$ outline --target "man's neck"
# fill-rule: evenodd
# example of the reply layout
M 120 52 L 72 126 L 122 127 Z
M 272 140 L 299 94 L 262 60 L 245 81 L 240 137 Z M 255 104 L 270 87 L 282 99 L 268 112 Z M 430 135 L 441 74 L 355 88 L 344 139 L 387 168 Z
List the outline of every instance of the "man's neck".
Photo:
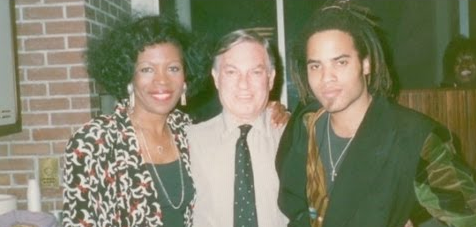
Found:
M 372 95 L 368 94 L 358 102 L 354 103 L 345 110 L 340 112 L 332 113 L 331 116 L 331 124 L 334 131 L 339 137 L 349 138 L 354 136 L 362 121 L 372 101 Z
M 234 122 L 238 123 L 239 125 L 244 124 L 251 124 L 257 120 L 263 113 L 263 111 L 261 114 L 250 116 L 252 115 L 241 116 L 235 115 L 237 114 L 232 114 L 232 113 L 225 110 L 223 110 L 223 113 L 228 116 L 228 118 Z

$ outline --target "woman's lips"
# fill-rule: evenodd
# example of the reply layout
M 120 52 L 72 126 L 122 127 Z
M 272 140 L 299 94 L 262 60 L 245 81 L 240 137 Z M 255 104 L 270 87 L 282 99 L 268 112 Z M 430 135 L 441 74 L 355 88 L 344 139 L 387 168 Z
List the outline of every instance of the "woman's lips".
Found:
M 162 101 L 170 99 L 171 95 L 172 97 L 172 92 L 156 92 L 158 93 L 153 93 L 151 94 L 153 98 L 157 100 Z

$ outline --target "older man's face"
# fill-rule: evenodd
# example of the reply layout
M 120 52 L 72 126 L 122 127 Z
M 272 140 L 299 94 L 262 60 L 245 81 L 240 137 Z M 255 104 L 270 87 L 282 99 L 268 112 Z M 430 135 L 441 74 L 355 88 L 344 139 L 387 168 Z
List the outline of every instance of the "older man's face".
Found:
M 219 97 L 225 111 L 231 114 L 242 122 L 251 122 L 264 111 L 269 97 L 269 93 L 272 88 L 275 75 L 275 70 L 271 68 L 267 52 L 263 46 L 255 42 L 243 42 L 233 46 L 230 50 L 217 57 L 216 67 L 211 71 L 219 94 Z

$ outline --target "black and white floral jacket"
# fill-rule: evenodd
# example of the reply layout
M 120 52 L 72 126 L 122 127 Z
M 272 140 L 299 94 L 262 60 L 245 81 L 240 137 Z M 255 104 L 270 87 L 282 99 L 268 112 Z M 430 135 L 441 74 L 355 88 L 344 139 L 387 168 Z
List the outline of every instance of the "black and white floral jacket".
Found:
M 75 132 L 67 145 L 66 150 L 64 170 L 64 189 L 63 226 L 162 226 L 162 217 L 157 190 L 154 185 L 153 180 L 142 159 L 136 134 L 127 113 L 126 103 L 119 103 L 116 107 L 115 113 L 111 115 L 102 115 L 93 119 Z M 167 121 L 175 137 L 175 141 L 180 151 L 182 160 L 189 175 L 191 176 L 188 143 L 186 137 L 185 129 L 191 122 L 188 115 L 176 109 L 169 117 Z M 185 226 L 192 226 L 192 211 L 196 195 L 189 204 L 184 215 Z

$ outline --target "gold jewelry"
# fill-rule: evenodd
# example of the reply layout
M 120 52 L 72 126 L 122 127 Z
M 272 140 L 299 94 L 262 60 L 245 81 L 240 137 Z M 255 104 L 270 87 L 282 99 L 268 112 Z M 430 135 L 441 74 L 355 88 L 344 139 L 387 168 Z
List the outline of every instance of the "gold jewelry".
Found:
M 163 154 L 164 147 L 162 145 L 158 145 L 157 147 L 156 145 L 156 150 L 157 148 L 158 152 L 160 155 Z
M 331 146 L 329 131 L 330 131 L 330 114 L 329 112 L 327 119 L 327 131 L 328 149 L 330 162 L 332 170 L 331 175 L 331 181 L 334 182 L 336 175 L 337 177 L 336 169 L 338 165 L 345 153 L 348 148 L 354 137 L 354 136 L 351 137 L 342 151 L 338 158 L 336 162 L 334 163 L 332 155 L 332 151 Z
M 155 165 L 152 163 L 152 159 L 149 151 L 147 142 L 143 133 L 141 125 L 137 123 L 139 127 L 140 135 L 145 148 L 145 152 L 148 156 L 148 157 L 151 162 L 153 171 L 158 179 L 159 185 L 163 192 L 166 199 L 173 209 L 179 209 L 182 205 L 184 201 L 184 190 L 185 192 L 184 185 L 184 180 L 182 167 L 182 163 L 180 155 L 180 153 L 178 158 L 179 164 L 179 170 L 181 186 L 181 196 L 180 201 L 178 205 L 173 204 L 165 188 L 158 172 L 156 169 Z M 158 146 L 159 150 L 159 154 L 163 150 L 163 146 Z M 174 142 L 173 145 L 175 146 Z
M 187 85 L 185 84 L 184 83 L 183 89 L 182 96 L 181 94 L 181 99 L 180 101 L 182 106 L 186 106 L 187 105 L 186 96 Z
M 185 91 L 181 96 L 181 104 L 182 106 L 186 106 L 187 104 Z
M 133 110 L 135 103 L 135 101 L 134 88 L 132 83 L 129 83 L 127 86 L 127 91 L 129 95 L 129 101 L 128 110 L 129 114 L 132 114 L 134 110 Z

